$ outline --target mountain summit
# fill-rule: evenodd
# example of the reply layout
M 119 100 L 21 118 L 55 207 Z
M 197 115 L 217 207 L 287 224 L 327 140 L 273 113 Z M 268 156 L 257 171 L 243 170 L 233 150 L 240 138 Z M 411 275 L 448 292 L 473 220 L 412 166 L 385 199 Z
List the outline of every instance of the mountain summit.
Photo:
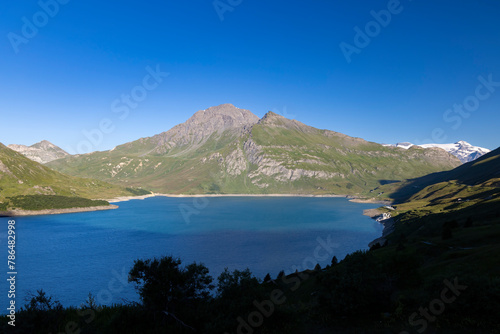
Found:
M 247 110 L 237 108 L 231 104 L 224 104 L 198 111 L 184 123 L 177 125 L 170 130 L 158 136 L 170 137 L 173 140 L 180 143 L 199 142 L 209 137 L 215 133 L 222 133 L 227 130 L 237 130 L 254 124 L 258 122 L 259 118 L 251 112 Z
M 448 152 L 459 158 L 462 163 L 473 161 L 490 152 L 490 150 L 482 147 L 474 146 L 464 141 L 459 141 L 453 144 L 425 144 L 420 146 L 425 148 L 434 147 L 442 148 Z
M 69 155 L 66 151 L 55 145 L 46 140 L 37 143 L 30 146 L 21 145 L 13 144 L 6 146 L 9 148 L 22 154 L 28 158 L 32 160 L 42 164 L 58 159 L 65 157 Z
M 172 129 L 149 138 L 142 139 L 138 142 L 134 142 L 122 145 L 115 148 L 118 152 L 124 151 L 127 152 L 131 149 L 147 152 L 151 154 L 168 155 L 180 155 L 188 153 L 201 147 L 209 141 L 224 142 L 228 142 L 241 135 L 259 121 L 258 117 L 248 110 L 238 108 L 231 104 L 224 104 L 198 111 L 184 123 L 176 125 Z

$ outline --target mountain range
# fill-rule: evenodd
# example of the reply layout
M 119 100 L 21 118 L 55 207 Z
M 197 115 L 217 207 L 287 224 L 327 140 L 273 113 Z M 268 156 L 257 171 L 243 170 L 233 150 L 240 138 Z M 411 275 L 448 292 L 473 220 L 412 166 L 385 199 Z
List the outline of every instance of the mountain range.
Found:
M 32 160 L 0 143 L 0 211 L 7 209 L 12 198 L 20 196 L 35 196 L 42 195 L 55 196 L 80 197 L 93 199 L 110 198 L 120 196 L 131 196 L 135 194 L 136 189 L 127 189 L 121 186 L 112 184 L 94 179 L 76 177 L 63 174 Z
M 455 156 L 463 163 L 473 161 L 491 151 L 488 149 L 472 145 L 464 141 L 457 141 L 459 142 L 448 144 L 428 144 L 418 145 L 419 147 L 428 148 L 435 147 L 443 149 L 448 152 Z M 392 144 L 385 145 L 388 146 L 392 146 L 407 149 L 415 145 L 411 143 L 407 142 Z
M 165 132 L 120 145 L 108 151 L 69 156 L 46 163 L 49 167 L 69 175 L 94 178 L 104 181 L 121 185 L 140 187 L 157 192 L 181 194 L 228 193 L 236 194 L 251 193 L 257 194 L 276 193 L 311 194 L 362 194 L 383 184 L 399 181 L 453 168 L 461 164 L 455 156 L 439 148 L 422 148 L 416 146 L 406 150 L 395 147 L 389 147 L 329 130 L 321 130 L 270 112 L 260 119 L 250 111 L 238 108 L 228 103 L 196 112 L 190 119 Z

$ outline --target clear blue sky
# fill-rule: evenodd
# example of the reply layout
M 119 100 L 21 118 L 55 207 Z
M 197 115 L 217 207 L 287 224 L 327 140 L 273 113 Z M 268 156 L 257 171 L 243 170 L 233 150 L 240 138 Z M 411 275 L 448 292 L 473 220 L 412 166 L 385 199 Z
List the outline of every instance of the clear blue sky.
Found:
M 0 12 L 0 142 L 30 145 L 45 138 L 72 153 L 85 138 L 82 132 L 97 129 L 102 119 L 109 119 L 112 128 L 92 150 L 105 150 L 126 142 L 163 132 L 184 121 L 198 110 L 227 102 L 250 110 L 260 117 L 271 110 L 316 127 L 329 129 L 380 143 L 411 142 L 453 142 L 461 140 L 492 149 L 499 146 L 500 100 L 500 2 L 491 0 L 459 1 L 401 0 L 399 7 L 392 1 L 369 0 L 335 1 L 278 1 L 244 0 L 235 6 L 228 5 L 228 0 L 219 1 L 219 14 L 212 0 L 178 1 L 127 1 L 61 0 L 55 15 L 44 14 L 37 1 L 13 1 Z M 149 66 L 170 74 L 143 99 L 140 88 Z M 356 25 L 364 32 L 367 25 L 372 36 L 368 45 L 359 39 L 357 53 L 350 54 L 350 64 L 341 50 L 341 42 L 355 46 Z M 111 105 L 124 94 L 134 91 L 141 101 L 121 120 L 123 104 Z M 390 22 L 373 24 L 372 11 L 389 10 L 393 11 Z M 479 76 L 499 83 L 488 88 L 480 86 Z M 447 110 L 465 102 L 469 103 L 470 112 Z M 42 0 L 51 12 L 55 0 Z M 28 28 L 32 24 L 38 25 L 36 34 Z M 151 89 L 155 82 L 150 80 L 146 82 Z

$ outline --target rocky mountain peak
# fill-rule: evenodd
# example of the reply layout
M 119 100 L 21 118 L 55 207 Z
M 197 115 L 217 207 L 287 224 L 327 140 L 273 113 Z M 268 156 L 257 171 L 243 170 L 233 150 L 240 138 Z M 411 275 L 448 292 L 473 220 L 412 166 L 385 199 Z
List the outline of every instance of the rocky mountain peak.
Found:
M 258 122 L 258 124 L 267 126 L 272 127 L 277 127 L 290 129 L 297 130 L 303 132 L 308 132 L 315 131 L 315 129 L 305 124 L 293 119 L 289 119 L 285 117 L 275 113 L 269 110 Z
M 70 154 L 57 146 L 46 140 L 41 140 L 43 141 L 37 143 L 30 146 L 20 145 L 14 144 L 8 145 L 8 149 L 9 148 L 22 154 L 28 158 L 34 161 L 41 163 L 47 163 L 51 161 L 65 157 Z
M 53 150 L 68 154 L 68 153 L 57 146 L 46 140 L 43 140 L 30 146 L 32 148 L 44 150 Z
M 192 149 L 204 143 L 215 134 L 215 139 L 220 138 L 224 133 L 238 136 L 248 130 L 259 121 L 258 117 L 248 110 L 238 108 L 231 104 L 222 104 L 207 109 L 198 111 L 184 123 L 175 126 L 168 131 L 155 136 L 152 138 L 156 145 L 155 152 L 161 154 L 165 153 L 172 148 L 189 145 Z
M 274 125 L 283 124 L 287 122 L 288 120 L 288 122 L 292 121 L 282 116 L 271 111 L 268 111 L 258 122 L 259 124 Z
M 196 125 L 204 123 L 208 123 L 221 130 L 233 127 L 239 127 L 247 125 L 252 125 L 258 122 L 259 118 L 248 110 L 238 108 L 231 104 L 221 104 L 221 105 L 208 108 L 208 109 L 198 111 L 182 125 Z
M 277 118 L 286 118 L 282 116 L 271 111 L 269 111 L 261 118 L 264 119 Z

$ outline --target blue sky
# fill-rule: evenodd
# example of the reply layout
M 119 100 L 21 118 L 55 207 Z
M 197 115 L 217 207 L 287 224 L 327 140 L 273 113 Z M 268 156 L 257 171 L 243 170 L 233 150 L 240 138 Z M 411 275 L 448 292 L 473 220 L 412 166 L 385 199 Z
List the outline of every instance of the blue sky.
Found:
M 90 150 L 106 150 L 123 143 L 162 132 L 185 120 L 198 110 L 227 102 L 250 110 L 260 117 L 270 110 L 319 128 L 324 128 L 381 143 L 409 141 L 416 143 L 465 141 L 492 149 L 499 146 L 500 101 L 500 2 L 490 0 L 460 1 L 393 0 L 389 1 L 278 1 L 244 0 L 146 1 L 43 0 L 14 2 L 0 12 L 0 143 L 30 145 L 44 138 L 72 153 Z M 149 71 L 157 69 L 170 75 L 160 77 L 159 82 L 146 77 L 147 91 L 142 83 Z M 125 116 L 121 98 L 132 93 L 136 97 Z M 357 50 L 346 58 L 341 45 Z M 91 133 L 92 145 L 81 145 L 88 140 L 83 132 Z M 467 109 L 454 109 L 454 105 L 465 104 Z M 366 36 L 356 36 L 355 26 Z

